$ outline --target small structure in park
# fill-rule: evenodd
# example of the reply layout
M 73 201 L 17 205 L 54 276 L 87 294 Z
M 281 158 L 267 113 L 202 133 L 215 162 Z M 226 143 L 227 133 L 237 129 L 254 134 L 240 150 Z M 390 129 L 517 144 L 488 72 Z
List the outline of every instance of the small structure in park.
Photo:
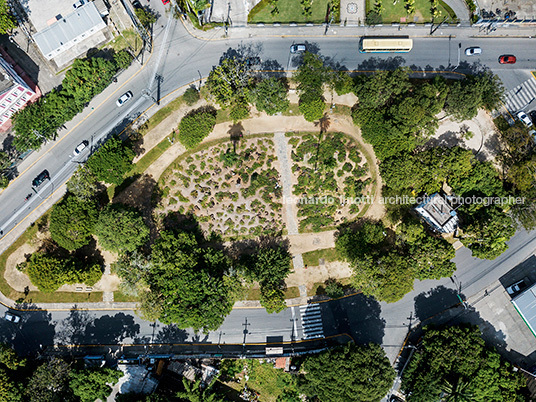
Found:
M 447 201 L 447 200 L 437 192 L 429 197 L 425 197 L 425 200 L 415 208 L 415 211 L 435 230 L 441 233 L 451 233 L 455 231 L 458 226 L 459 220 L 456 212 Z

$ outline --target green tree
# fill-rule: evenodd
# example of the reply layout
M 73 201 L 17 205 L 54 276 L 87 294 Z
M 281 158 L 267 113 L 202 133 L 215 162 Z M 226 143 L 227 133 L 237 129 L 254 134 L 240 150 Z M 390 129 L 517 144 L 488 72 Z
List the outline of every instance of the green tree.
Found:
M 486 348 L 479 329 L 475 326 L 464 325 L 445 327 L 425 327 L 425 331 L 420 348 L 415 352 L 404 373 L 402 380 L 402 388 L 406 395 L 408 402 L 439 400 L 460 400 L 464 397 L 476 402 L 514 401 L 527 382 L 519 372 L 514 372 L 510 364 L 502 360 L 498 352 Z
M 213 68 L 208 77 L 206 85 L 209 91 L 214 97 L 217 103 L 223 108 L 230 106 L 237 100 L 243 100 L 248 104 L 250 97 L 250 92 L 252 85 L 252 77 L 250 69 L 245 61 L 234 58 L 226 58 L 221 61 L 220 65 Z
M 323 98 L 316 98 L 310 100 L 308 99 L 300 100 L 299 107 L 300 112 L 304 115 L 305 120 L 312 122 L 321 119 L 324 114 L 324 112 L 326 105 Z
M 100 147 L 98 151 L 89 158 L 86 165 L 98 180 L 111 184 L 120 185 L 123 181 L 125 176 L 132 168 L 132 161 L 135 155 L 133 151 L 118 137 L 114 136 L 108 140 Z
M 97 236 L 102 247 L 108 250 L 116 252 L 132 252 L 146 241 L 149 235 L 149 229 L 143 220 L 142 216 L 137 211 L 120 204 L 110 204 L 101 211 L 95 226 L 95 235 Z
M 24 270 L 28 275 L 32 283 L 42 292 L 54 292 L 65 283 L 65 275 L 67 262 L 43 253 L 33 253 L 27 262 Z
M 233 122 L 237 122 L 245 119 L 249 117 L 249 104 L 247 99 L 243 97 L 236 97 L 231 103 L 230 108 L 229 115 Z
M 223 252 L 209 246 L 202 246 L 193 234 L 164 231 L 155 242 L 152 249 L 152 259 L 153 267 L 150 277 L 150 288 L 162 300 L 160 320 L 166 324 L 175 323 L 181 328 L 192 328 L 197 331 L 201 329 L 205 332 L 217 329 L 222 323 L 225 317 L 231 311 L 234 301 L 230 294 L 230 290 L 223 278 L 229 267 L 229 262 Z
M 25 389 L 26 397 L 33 402 L 62 402 L 68 400 L 69 394 L 69 383 L 71 368 L 70 364 L 59 358 L 54 357 L 50 360 L 42 364 L 33 372 Z
M 7 344 L 0 344 L 0 363 L 4 365 L 8 369 L 14 371 L 22 367 L 26 367 L 27 360 L 18 356 L 16 352 Z
M 94 228 L 98 212 L 95 203 L 81 200 L 71 195 L 67 194 L 60 202 L 53 207 L 50 219 L 50 233 L 52 238 L 59 246 L 69 250 L 75 250 L 87 245 L 90 241 Z
M 9 33 L 16 28 L 17 24 L 16 20 L 11 11 L 8 4 L 7 5 L 6 0 L 0 0 L 0 34 L 4 34 Z
M 99 189 L 98 185 L 98 181 L 95 175 L 90 171 L 88 167 L 84 165 L 80 165 L 71 177 L 67 183 L 67 191 L 72 194 L 79 199 L 85 201 L 89 201 L 95 197 Z
M 178 392 L 175 396 L 181 400 L 192 402 L 215 402 L 224 401 L 224 399 L 213 391 L 211 386 L 214 382 L 207 387 L 203 387 L 200 379 L 198 379 L 194 382 L 189 381 L 186 377 L 182 377 L 182 383 L 185 391 Z
M 269 115 L 274 115 L 288 110 L 290 104 L 287 95 L 287 88 L 280 78 L 272 77 L 263 80 L 257 84 L 254 90 L 254 96 L 257 110 L 264 111 Z
M 302 389 L 309 397 L 328 402 L 339 402 L 353 401 L 366 402 L 379 401 L 387 394 L 393 383 L 395 376 L 395 372 L 381 347 L 375 344 L 370 344 L 366 346 L 357 346 L 352 343 L 345 346 L 328 350 L 306 358 L 303 364 L 303 382 Z
M 21 389 L 22 389 L 22 384 L 18 382 L 14 379 L 9 377 L 7 372 L 0 368 L 0 402 L 18 402 L 24 400 Z
M 147 10 L 144 8 L 135 8 L 135 13 L 137 17 L 140 22 L 144 27 L 148 28 L 153 24 L 156 22 L 156 17 L 152 12 Z
M 187 105 L 191 106 L 196 103 L 200 99 L 200 95 L 199 92 L 195 86 L 192 85 L 188 87 L 183 95 L 183 98 Z
M 112 271 L 121 278 L 120 289 L 122 292 L 128 295 L 137 296 L 142 293 L 144 289 L 148 288 L 148 276 L 152 268 L 152 263 L 144 255 L 137 251 L 133 251 L 135 252 L 122 254 L 116 262 L 112 263 Z
M 216 123 L 216 114 L 215 110 L 206 108 L 203 107 L 192 111 L 182 118 L 179 125 L 179 132 L 178 136 L 181 143 L 190 149 L 196 147 L 213 129 Z
M 269 285 L 261 286 L 261 291 L 260 302 L 261 306 L 265 308 L 268 313 L 278 313 L 282 311 L 287 307 L 284 296 L 284 292 L 280 287 L 276 286 Z
M 311 98 L 318 98 L 323 96 L 323 86 L 328 76 L 328 70 L 324 65 L 324 63 L 321 57 L 315 54 L 306 51 L 303 55 L 302 62 L 293 77 L 295 81 L 298 85 L 297 88 L 300 98 L 304 95 Z
M 113 57 L 117 69 L 119 70 L 123 70 L 128 68 L 132 62 L 133 58 L 131 54 L 127 51 L 125 50 L 121 50 L 121 51 L 114 53 Z
M 516 227 L 515 223 L 511 217 L 497 206 L 491 205 L 480 209 L 469 217 L 466 217 L 468 224 L 464 226 L 461 240 L 463 244 L 471 250 L 473 256 L 483 259 L 488 259 L 493 260 L 504 252 L 508 247 L 506 243 L 516 232 Z
M 93 402 L 97 399 L 106 400 L 112 390 L 109 384 L 115 384 L 124 375 L 121 371 L 108 368 L 98 368 L 94 369 L 74 370 L 70 373 L 70 379 L 69 386 L 77 397 L 83 402 Z

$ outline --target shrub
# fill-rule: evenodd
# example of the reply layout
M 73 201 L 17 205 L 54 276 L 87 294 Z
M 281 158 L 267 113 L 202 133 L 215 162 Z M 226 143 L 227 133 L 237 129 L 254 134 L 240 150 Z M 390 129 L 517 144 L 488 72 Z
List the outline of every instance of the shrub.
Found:
M 344 294 L 344 290 L 342 284 L 337 281 L 336 279 L 331 278 L 325 281 L 325 292 L 328 297 L 333 298 L 339 298 L 343 296 Z
M 326 105 L 322 98 L 317 98 L 312 100 L 300 101 L 299 108 L 300 112 L 304 115 L 305 120 L 312 122 L 318 120 L 323 116 Z
M 138 212 L 123 205 L 117 204 L 113 204 L 107 206 L 100 214 L 95 228 L 95 232 L 103 248 L 115 252 L 127 251 L 132 252 L 147 240 L 149 233 L 149 229 Z
M 181 119 L 179 126 L 179 139 L 183 145 L 190 149 L 198 145 L 213 129 L 216 123 L 216 110 L 213 108 L 199 108 L 189 113 Z
M 114 136 L 104 143 L 102 147 L 88 159 L 87 166 L 92 174 L 96 176 L 98 180 L 111 184 L 120 185 L 123 181 L 125 174 L 131 170 L 132 166 L 132 161 L 135 155 L 133 151 L 121 141 L 120 137 Z
M 187 88 L 187 89 L 183 95 L 183 98 L 186 103 L 186 104 L 190 106 L 194 104 L 200 99 L 200 95 L 198 90 L 194 87 L 196 86 L 191 85 L 191 86 Z

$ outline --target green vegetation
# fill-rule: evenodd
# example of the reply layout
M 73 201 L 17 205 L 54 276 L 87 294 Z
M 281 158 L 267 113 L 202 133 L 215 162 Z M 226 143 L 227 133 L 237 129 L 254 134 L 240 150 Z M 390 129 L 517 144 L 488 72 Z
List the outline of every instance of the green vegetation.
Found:
M 307 121 L 315 121 L 320 119 L 324 115 L 324 111 L 326 106 L 324 102 L 323 91 L 324 84 L 328 77 L 328 69 L 324 66 L 324 62 L 320 56 L 309 52 L 304 52 L 302 62 L 295 73 L 293 78 L 296 83 L 299 96 L 299 109 Z
M 200 94 L 196 87 L 192 85 L 188 87 L 183 95 L 183 98 L 187 105 L 191 106 L 197 102 L 200 98 Z
M 302 254 L 303 260 L 305 266 L 319 266 L 319 259 L 323 259 L 327 262 L 341 261 L 342 257 L 339 254 L 336 248 L 330 248 L 326 249 L 321 249 L 308 252 Z
M 132 251 L 134 252 L 121 254 L 118 260 L 111 265 L 112 272 L 116 274 L 121 278 L 120 289 L 123 296 L 138 297 L 148 286 L 149 276 L 153 267 L 152 262 L 141 253 L 137 251 Z
M 288 90 L 283 81 L 275 77 L 262 80 L 254 89 L 254 95 L 256 106 L 259 111 L 264 111 L 269 115 L 273 115 L 284 112 L 288 109 L 290 104 L 287 95 Z
M 455 255 L 454 250 L 450 244 L 440 237 L 432 237 L 425 232 L 421 223 L 407 217 L 398 225 L 396 234 L 390 232 L 382 223 L 364 221 L 358 230 L 343 230 L 337 239 L 336 244 L 337 251 L 351 264 L 354 272 L 353 285 L 367 295 L 373 296 L 379 300 L 389 302 L 396 302 L 413 289 L 414 279 L 435 279 L 451 276 L 456 268 L 454 263 L 450 261 Z
M 152 24 L 156 23 L 156 17 L 152 12 L 147 9 L 143 8 L 135 8 L 135 13 L 138 19 L 142 25 L 146 28 L 150 28 Z
M 339 0 L 320 0 L 316 1 L 304 0 L 263 0 L 250 11 L 248 18 L 248 23 L 270 23 L 274 22 L 287 23 L 295 22 L 298 23 L 312 22 L 317 23 L 329 22 L 330 16 L 333 15 L 333 22 L 338 22 L 340 18 L 339 15 Z
M 444 2 L 435 0 L 400 0 L 396 2 L 385 0 L 367 0 L 366 4 L 367 16 L 367 24 L 374 25 L 381 23 L 398 23 L 402 22 L 413 23 L 413 22 L 422 23 L 434 21 L 437 22 L 441 21 L 447 17 L 446 22 L 457 22 L 456 16 L 452 10 Z
M 0 34 L 6 34 L 10 32 L 17 27 L 17 22 L 11 11 L 9 6 L 6 0 L 0 0 Z
M 89 244 L 97 218 L 97 208 L 94 202 L 90 201 L 84 201 L 72 195 L 67 195 L 57 204 L 53 207 L 50 219 L 50 233 L 52 238 L 59 246 L 69 250 L 75 250 Z
M 42 253 L 33 253 L 25 264 L 23 262 L 23 272 L 27 273 L 32 283 L 42 292 L 54 292 L 64 284 L 70 284 L 83 283 L 89 286 L 92 286 L 101 279 L 102 273 L 100 266 L 95 263 L 85 267 L 83 262 L 72 259 L 62 259 Z
M 108 183 L 118 185 L 123 182 L 125 174 L 132 169 L 132 161 L 135 155 L 128 145 L 123 142 L 119 137 L 115 136 L 106 141 L 88 160 L 86 165 L 98 180 Z
M 18 151 L 22 152 L 32 149 L 38 149 L 44 140 L 51 140 L 55 138 L 57 130 L 67 121 L 71 120 L 75 115 L 82 111 L 86 104 L 96 95 L 104 90 L 111 82 L 117 70 L 124 67 L 124 57 L 120 57 L 111 61 L 99 57 L 82 59 L 77 59 L 66 74 L 61 86 L 61 90 L 53 90 L 43 97 L 16 113 L 13 117 L 13 125 L 15 136 L 13 143 Z
M 73 370 L 70 374 L 70 379 L 69 386 L 75 395 L 79 398 L 81 402 L 93 402 L 95 399 L 106 400 L 112 389 L 109 384 L 114 385 L 123 375 L 123 371 L 106 368 L 95 368 L 93 369 Z
M 345 346 L 325 351 L 317 355 L 307 357 L 302 367 L 304 373 L 300 388 L 308 397 L 327 402 L 351 401 L 360 402 L 379 402 L 387 393 L 391 387 L 395 376 L 395 372 L 383 350 L 379 345 L 373 344 L 366 346 L 357 346 L 352 343 Z
M 120 204 L 108 204 L 100 213 L 95 229 L 95 233 L 99 240 L 99 243 L 104 249 L 119 253 L 125 251 L 132 252 L 144 243 L 147 239 L 149 235 L 149 230 L 138 211 L 132 209 Z
M 179 132 L 178 137 L 181 142 L 186 148 L 191 149 L 197 146 L 213 129 L 216 123 L 216 111 L 212 108 L 203 107 L 192 111 L 182 118 L 179 127 Z
M 526 385 L 526 380 L 521 372 L 513 370 L 512 366 L 503 360 L 497 352 L 486 347 L 480 331 L 477 326 L 460 325 L 449 327 L 425 327 L 425 331 L 421 346 L 417 349 L 405 371 L 402 380 L 402 388 L 407 396 L 407 402 L 439 400 L 458 401 L 507 401 L 526 400 L 523 392 Z

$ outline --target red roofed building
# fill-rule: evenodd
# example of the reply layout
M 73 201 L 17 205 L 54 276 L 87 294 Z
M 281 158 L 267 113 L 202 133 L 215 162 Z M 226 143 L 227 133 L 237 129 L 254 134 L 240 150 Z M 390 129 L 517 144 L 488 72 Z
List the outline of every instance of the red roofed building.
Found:
M 11 116 L 24 107 L 29 102 L 33 102 L 41 96 L 41 92 L 35 83 L 33 83 L 27 75 L 13 60 L 4 49 L 0 47 L 0 132 L 6 132 L 11 126 Z

